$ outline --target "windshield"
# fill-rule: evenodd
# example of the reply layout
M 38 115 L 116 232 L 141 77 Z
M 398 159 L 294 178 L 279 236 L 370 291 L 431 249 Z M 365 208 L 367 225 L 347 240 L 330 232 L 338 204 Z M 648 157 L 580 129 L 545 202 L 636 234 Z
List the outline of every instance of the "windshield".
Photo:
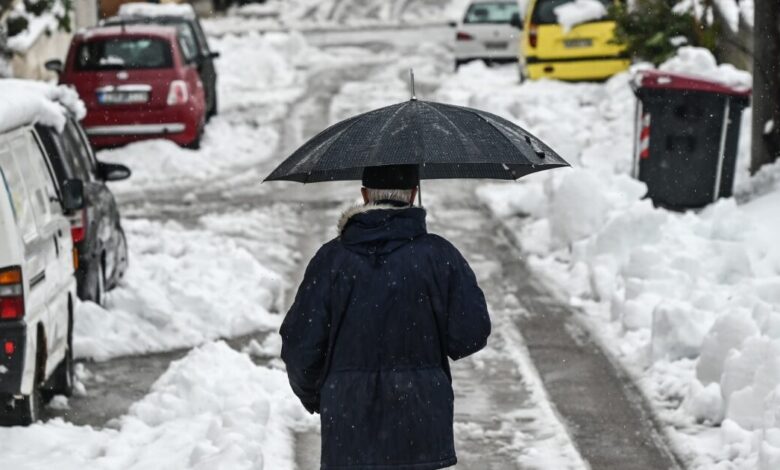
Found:
M 574 2 L 576 0 L 538 0 L 533 11 L 531 22 L 535 24 L 554 24 L 559 22 L 555 13 L 556 8 L 565 4 Z M 613 0 L 598 0 L 608 8 L 613 4 Z
M 92 40 L 81 45 L 77 53 L 76 66 L 78 70 L 132 69 L 145 69 L 168 68 L 172 67 L 172 59 L 171 48 L 168 42 L 161 39 L 147 38 L 113 38 L 115 39 Z
M 464 19 L 464 24 L 492 24 L 509 23 L 514 14 L 519 14 L 519 8 L 517 3 L 513 2 L 494 2 L 492 3 L 480 3 L 472 4 L 469 8 Z

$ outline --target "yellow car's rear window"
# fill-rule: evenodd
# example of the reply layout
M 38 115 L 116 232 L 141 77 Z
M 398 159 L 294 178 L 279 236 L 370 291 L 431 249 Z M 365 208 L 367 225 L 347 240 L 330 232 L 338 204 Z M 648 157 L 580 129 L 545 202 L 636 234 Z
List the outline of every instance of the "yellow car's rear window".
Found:
M 554 24 L 558 22 L 555 12 L 555 9 L 560 6 L 565 4 L 574 2 L 576 0 L 538 0 L 534 6 L 534 10 L 532 14 L 531 23 L 536 24 Z M 613 3 L 612 0 L 598 0 L 608 8 Z

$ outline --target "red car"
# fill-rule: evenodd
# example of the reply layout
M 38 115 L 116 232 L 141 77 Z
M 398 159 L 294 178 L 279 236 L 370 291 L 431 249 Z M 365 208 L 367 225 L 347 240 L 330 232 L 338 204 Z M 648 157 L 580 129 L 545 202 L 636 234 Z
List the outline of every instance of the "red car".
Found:
M 144 139 L 165 138 L 187 147 L 198 148 L 205 121 L 206 104 L 203 86 L 198 73 L 198 57 L 193 45 L 178 36 L 175 27 L 140 25 L 116 25 L 90 29 L 74 35 L 60 78 L 61 83 L 74 86 L 87 106 L 87 116 L 82 123 L 92 144 L 97 148 L 117 146 Z

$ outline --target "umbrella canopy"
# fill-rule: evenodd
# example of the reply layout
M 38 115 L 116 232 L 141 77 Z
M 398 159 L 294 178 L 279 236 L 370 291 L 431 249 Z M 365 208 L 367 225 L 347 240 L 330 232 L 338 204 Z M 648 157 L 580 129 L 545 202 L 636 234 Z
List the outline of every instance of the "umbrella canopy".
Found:
M 322 131 L 299 148 L 267 177 L 265 181 L 286 180 L 306 183 L 342 180 L 361 180 L 364 167 L 409 164 L 419 164 L 421 179 L 466 178 L 516 179 L 534 172 L 570 165 L 549 147 L 524 129 L 498 116 L 476 109 L 413 99 L 412 100 L 372 111 L 344 120 Z

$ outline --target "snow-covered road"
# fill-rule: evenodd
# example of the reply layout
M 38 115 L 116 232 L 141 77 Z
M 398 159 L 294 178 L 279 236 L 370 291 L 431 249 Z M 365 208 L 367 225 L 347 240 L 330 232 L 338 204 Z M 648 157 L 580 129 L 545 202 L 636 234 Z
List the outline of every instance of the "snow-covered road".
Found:
M 318 468 L 318 423 L 298 406 L 281 369 L 277 330 L 309 258 L 321 243 L 334 236 L 339 212 L 357 198 L 357 184 L 261 184 L 261 179 L 293 149 L 327 125 L 352 114 L 407 99 L 407 68 L 415 68 L 418 96 L 487 108 L 521 122 L 532 121 L 534 130 L 567 157 L 596 169 L 623 165 L 600 157 L 630 142 L 630 114 L 622 118 L 628 90 L 621 78 L 602 84 L 531 83 L 518 87 L 514 68 L 487 69 L 475 63 L 452 75 L 447 31 L 440 27 L 312 29 L 305 35 L 296 32 L 257 34 L 247 18 L 229 17 L 206 25 L 214 33 L 213 47 L 220 51 L 220 114 L 208 124 L 201 151 L 189 151 L 163 141 L 143 142 L 99 154 L 101 159 L 126 163 L 135 171 L 132 179 L 115 185 L 129 239 L 131 268 L 123 284 L 109 295 L 108 309 L 83 304 L 76 325 L 76 353 L 85 360 L 79 367 L 80 393 L 68 401 L 58 399 L 48 411 L 51 420 L 25 429 L 0 429 L 0 456 L 14 468 L 38 468 L 56 462 L 59 468 L 236 468 L 282 470 Z M 432 230 L 454 241 L 474 266 L 491 308 L 495 331 L 486 350 L 453 365 L 459 470 L 627 468 L 672 468 L 676 465 L 639 390 L 593 339 L 565 298 L 555 294 L 521 258 L 548 250 L 550 222 L 533 212 L 529 220 L 498 218 L 541 206 L 547 179 L 480 192 L 476 182 L 425 182 L 423 191 Z M 513 239 L 513 228 L 526 238 L 523 253 Z M 607 180 L 628 194 L 634 187 Z

